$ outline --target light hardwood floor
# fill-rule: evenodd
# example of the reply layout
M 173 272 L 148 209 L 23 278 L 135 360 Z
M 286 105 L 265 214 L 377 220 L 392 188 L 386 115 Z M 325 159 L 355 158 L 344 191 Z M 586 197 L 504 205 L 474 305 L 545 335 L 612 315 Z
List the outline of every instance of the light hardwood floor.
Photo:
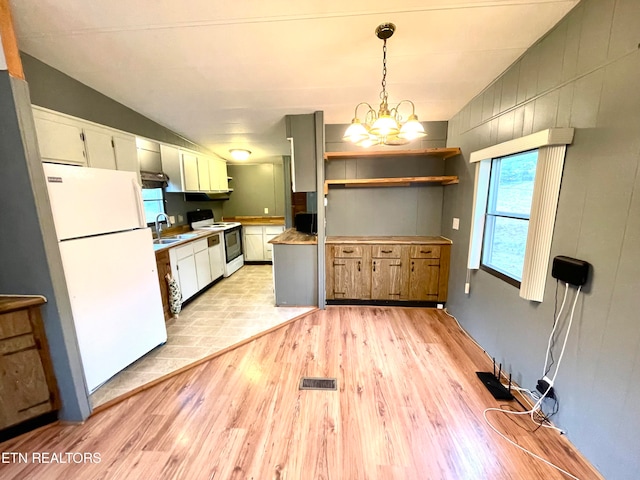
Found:
M 25 452 L 30 460 L 33 452 L 59 452 L 100 453 L 100 463 L 70 464 L 0 463 L 0 479 L 287 479 L 294 480 L 321 479 L 351 480 L 364 479 L 451 479 L 562 479 L 567 477 L 511 446 L 484 424 L 483 409 L 503 405 L 520 411 L 519 404 L 496 401 L 478 381 L 475 371 L 489 369 L 489 360 L 444 312 L 429 309 L 380 307 L 331 307 L 324 311 L 315 311 L 272 332 L 161 383 L 99 413 L 80 426 L 49 426 L 0 445 L 1 452 Z M 547 429 L 538 429 L 526 418 L 489 413 L 492 422 L 514 440 L 584 480 L 599 478 L 565 438 Z M 337 377 L 338 391 L 297 390 L 301 376 Z

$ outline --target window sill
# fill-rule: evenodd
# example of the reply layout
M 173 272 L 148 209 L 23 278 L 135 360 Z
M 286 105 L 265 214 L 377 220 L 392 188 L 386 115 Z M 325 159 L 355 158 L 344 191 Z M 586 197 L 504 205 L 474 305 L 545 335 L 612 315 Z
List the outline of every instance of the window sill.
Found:
M 519 289 L 521 285 L 521 282 L 514 278 L 510 277 L 507 275 L 483 264 L 481 264 L 480 269 L 488 273 L 493 276 L 494 276 Z

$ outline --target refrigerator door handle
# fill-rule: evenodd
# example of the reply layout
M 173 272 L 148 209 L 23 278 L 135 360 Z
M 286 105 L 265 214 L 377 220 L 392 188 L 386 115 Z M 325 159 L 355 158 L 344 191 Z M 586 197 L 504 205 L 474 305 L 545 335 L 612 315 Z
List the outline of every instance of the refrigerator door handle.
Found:
M 135 180 L 132 180 L 131 184 L 134 191 L 134 195 L 136 202 L 137 210 L 138 214 L 139 226 L 143 228 L 147 226 L 145 216 L 144 209 L 142 204 L 141 197 L 140 188 Z

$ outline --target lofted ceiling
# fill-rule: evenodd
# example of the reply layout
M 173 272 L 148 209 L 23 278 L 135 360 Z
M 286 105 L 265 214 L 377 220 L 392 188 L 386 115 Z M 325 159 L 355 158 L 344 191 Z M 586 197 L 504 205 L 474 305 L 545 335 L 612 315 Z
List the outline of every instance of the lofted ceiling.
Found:
M 282 0 L 248 0 L 235 2 L 212 0 L 10 0 L 20 49 L 53 67 L 229 160 L 229 148 L 247 148 L 253 152 L 252 161 L 276 161 L 290 150 L 285 138 L 284 115 L 323 110 L 326 124 L 350 123 L 357 102 L 379 103 L 382 71 L 382 42 L 373 33 L 379 24 L 392 21 L 398 29 L 388 42 L 387 83 L 390 104 L 407 98 L 414 102 L 420 121 L 448 120 L 569 12 L 579 0 L 413 0 L 379 1 L 312 0 L 297 2 Z

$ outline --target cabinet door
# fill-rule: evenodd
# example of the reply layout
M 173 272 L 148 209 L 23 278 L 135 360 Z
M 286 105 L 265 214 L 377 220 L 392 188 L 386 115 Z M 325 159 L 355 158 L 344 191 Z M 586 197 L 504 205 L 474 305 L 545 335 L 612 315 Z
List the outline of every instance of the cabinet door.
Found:
M 403 292 L 403 288 L 402 260 L 395 258 L 388 259 L 386 258 L 375 258 L 372 260 L 371 295 L 371 299 L 400 300 Z
M 116 165 L 115 152 L 111 134 L 88 128 L 84 130 L 85 141 L 87 150 L 87 159 L 89 167 L 116 170 Z
M 209 248 L 209 258 L 211 273 L 212 280 L 215 280 L 223 276 L 224 272 L 224 253 L 221 241 L 216 245 Z M 216 234 L 219 236 L 222 234 Z
M 220 159 L 212 158 L 211 157 L 209 167 L 210 187 L 212 191 L 228 191 L 228 187 L 227 166 L 225 161 Z
M 195 262 L 196 266 L 197 278 L 198 290 L 202 289 L 211 283 L 212 279 L 210 263 L 209 254 L 207 249 L 195 253 Z
M 196 265 L 194 254 L 178 260 L 177 264 L 178 278 L 182 294 L 183 301 L 187 300 L 198 292 L 198 283 Z
M 438 301 L 438 292 L 440 268 L 439 260 L 435 259 L 423 259 L 413 258 L 410 260 L 409 291 L 409 300 L 427 300 Z
M 128 171 L 139 173 L 139 169 L 135 137 L 124 137 L 116 136 L 113 139 L 114 144 L 116 168 L 119 170 Z
M 210 157 L 199 156 L 197 157 L 198 173 L 198 191 L 208 191 L 212 190 L 211 186 L 210 177 Z
M 315 114 L 303 114 L 299 115 L 286 115 L 287 136 L 290 140 L 291 144 L 291 168 L 292 188 L 293 192 L 312 192 L 316 191 L 316 126 Z
M 268 242 L 285 231 L 283 226 L 264 226 L 264 259 L 272 262 L 273 256 L 273 245 Z
M 172 146 L 161 144 L 160 147 L 162 170 L 169 178 L 168 185 L 166 188 L 166 192 L 184 192 L 183 177 L 183 171 L 181 164 L 180 152 L 178 148 Z
M 357 299 L 368 298 L 368 293 L 369 289 L 365 281 L 365 277 L 363 272 L 365 267 L 361 258 L 337 258 L 333 260 L 334 282 L 334 298 L 339 299 Z
M 34 114 L 34 118 L 39 149 L 42 160 L 47 161 L 80 165 L 86 165 L 85 150 L 82 134 L 82 129 L 78 127 L 53 121 L 46 119 L 40 118 Z
M 184 180 L 184 191 L 188 191 L 197 192 L 199 188 L 198 164 L 196 156 L 185 152 L 182 152 L 182 157 Z
M 262 233 L 258 234 L 250 234 L 246 233 L 245 236 L 245 260 L 250 261 L 264 261 L 264 246 L 263 237 Z
M 171 317 L 168 286 L 166 275 L 172 273 L 170 261 L 169 251 L 165 249 L 156 252 L 156 261 L 158 277 L 165 320 L 167 320 Z

